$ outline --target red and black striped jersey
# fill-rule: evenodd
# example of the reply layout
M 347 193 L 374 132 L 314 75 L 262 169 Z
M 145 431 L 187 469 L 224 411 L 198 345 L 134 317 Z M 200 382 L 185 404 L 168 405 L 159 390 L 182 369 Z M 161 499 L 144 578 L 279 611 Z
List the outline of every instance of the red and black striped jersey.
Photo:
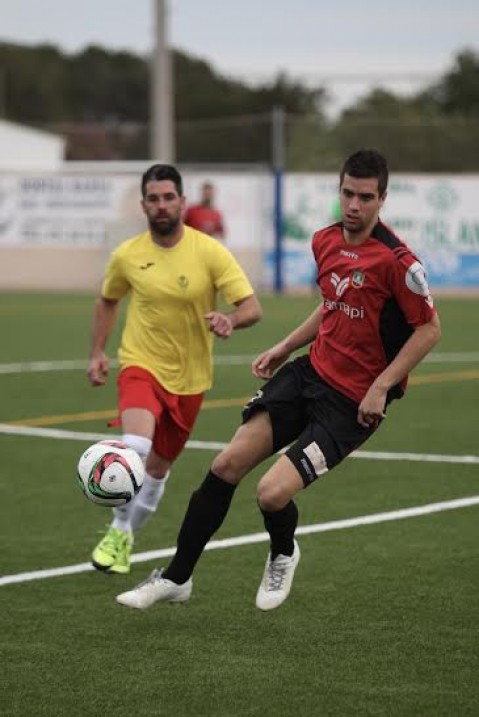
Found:
M 343 236 L 341 222 L 314 233 L 312 247 L 317 266 L 317 280 L 323 299 L 319 332 L 310 349 L 310 357 L 312 364 L 321 377 L 337 390 L 359 403 L 375 379 L 393 359 L 410 336 L 414 329 L 430 321 L 435 311 L 422 265 L 412 251 L 383 222 L 378 222 L 370 236 L 359 246 L 348 245 Z M 407 378 L 389 391 L 389 399 L 402 397 L 406 386 Z

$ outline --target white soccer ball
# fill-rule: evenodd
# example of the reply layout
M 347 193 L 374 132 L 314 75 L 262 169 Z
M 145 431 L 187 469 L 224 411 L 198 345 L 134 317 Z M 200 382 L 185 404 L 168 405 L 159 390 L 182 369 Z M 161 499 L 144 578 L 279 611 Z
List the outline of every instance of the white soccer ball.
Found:
M 79 484 L 85 496 L 94 503 L 111 507 L 126 504 L 139 492 L 144 480 L 144 467 L 140 456 L 131 448 L 120 441 L 114 440 L 104 440 L 92 445 L 84 451 L 79 460 L 77 469 Z

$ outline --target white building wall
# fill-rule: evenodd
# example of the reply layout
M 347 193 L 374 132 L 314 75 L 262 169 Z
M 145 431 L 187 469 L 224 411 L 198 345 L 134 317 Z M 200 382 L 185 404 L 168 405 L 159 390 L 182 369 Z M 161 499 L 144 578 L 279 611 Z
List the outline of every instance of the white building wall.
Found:
M 64 159 L 65 141 L 60 137 L 31 128 L 6 121 L 0 119 L 0 171 L 19 171 L 28 172 L 37 170 L 44 171 L 59 169 Z

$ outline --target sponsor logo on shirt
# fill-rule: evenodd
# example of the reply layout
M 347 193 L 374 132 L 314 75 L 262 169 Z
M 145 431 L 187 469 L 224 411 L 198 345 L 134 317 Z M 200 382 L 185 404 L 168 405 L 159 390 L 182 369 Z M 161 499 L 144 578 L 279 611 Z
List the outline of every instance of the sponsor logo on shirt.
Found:
M 331 282 L 335 288 L 335 292 L 338 297 L 341 297 L 344 292 L 347 288 L 349 284 L 349 276 L 345 277 L 342 279 L 334 271 L 331 276 Z
M 156 264 L 153 262 L 148 262 L 138 267 L 142 270 L 145 270 Z
M 345 249 L 341 249 L 340 252 L 340 254 L 347 257 L 348 258 L 356 260 L 359 259 L 359 255 L 353 252 L 344 250 Z
M 354 319 L 364 319 L 364 307 L 354 307 L 344 302 L 325 299 L 324 304 L 325 308 L 330 311 L 338 310 L 344 312 L 349 318 Z
M 181 288 L 186 289 L 189 285 L 189 280 L 186 276 L 182 275 L 179 277 L 178 278 L 178 284 Z

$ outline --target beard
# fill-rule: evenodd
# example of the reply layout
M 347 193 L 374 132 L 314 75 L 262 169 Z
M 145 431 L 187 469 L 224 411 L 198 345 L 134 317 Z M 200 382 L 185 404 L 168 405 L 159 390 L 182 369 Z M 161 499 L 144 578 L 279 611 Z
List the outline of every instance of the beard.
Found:
M 348 221 L 348 218 L 343 218 L 342 223 L 344 228 L 349 232 L 353 234 L 362 232 L 365 228 L 365 223 L 359 219 L 354 222 Z
M 177 228 L 180 222 L 180 217 L 164 216 L 156 219 L 148 218 L 148 222 L 149 226 L 151 232 L 160 236 L 167 236 L 173 233 Z

